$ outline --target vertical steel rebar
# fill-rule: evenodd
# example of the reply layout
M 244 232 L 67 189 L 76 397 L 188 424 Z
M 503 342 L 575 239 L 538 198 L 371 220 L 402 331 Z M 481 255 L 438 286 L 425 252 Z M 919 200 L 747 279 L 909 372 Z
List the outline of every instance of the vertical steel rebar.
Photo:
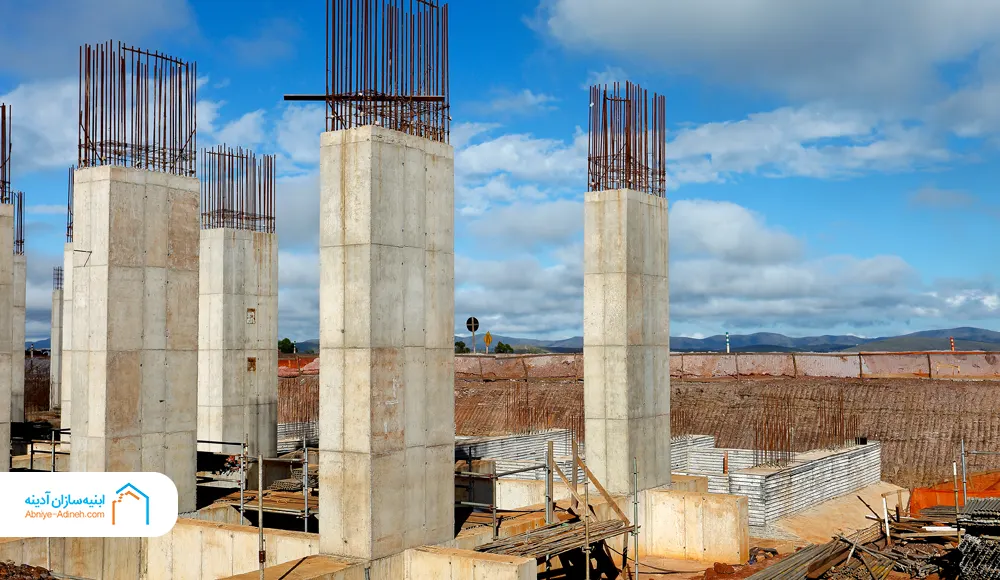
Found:
M 15 191 L 9 196 L 12 198 L 14 206 L 14 244 L 13 251 L 15 255 L 24 255 L 24 191 Z
M 186 176 L 195 176 L 197 143 L 196 128 L 197 77 L 196 64 L 108 40 L 105 44 L 81 46 L 79 54 L 79 87 L 78 164 L 80 168 L 108 165 L 140 168 Z
M 0 104 L 0 203 L 11 203 L 10 197 L 11 189 L 11 166 L 12 144 L 12 105 Z
M 654 93 L 650 106 L 648 91 L 628 81 L 623 87 L 617 82 L 609 86 L 594 86 L 590 87 L 590 107 L 588 141 L 588 186 L 591 191 L 631 189 L 659 196 L 666 195 L 665 143 L 666 137 L 665 114 L 665 97 Z

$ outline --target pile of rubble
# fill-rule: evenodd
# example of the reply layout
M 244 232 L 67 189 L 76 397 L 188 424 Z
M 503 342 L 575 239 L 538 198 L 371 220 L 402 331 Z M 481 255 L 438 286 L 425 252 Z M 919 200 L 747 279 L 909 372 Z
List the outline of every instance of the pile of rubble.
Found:
M 0 562 L 0 579 L 5 580 L 37 580 L 54 579 L 55 577 L 51 575 L 49 571 L 43 568 L 26 565 L 18 565 L 11 561 Z

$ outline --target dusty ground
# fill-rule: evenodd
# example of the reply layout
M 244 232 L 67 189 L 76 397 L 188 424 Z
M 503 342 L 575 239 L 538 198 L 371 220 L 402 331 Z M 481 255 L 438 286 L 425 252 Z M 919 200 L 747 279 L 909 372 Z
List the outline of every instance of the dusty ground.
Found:
M 826 543 L 837 533 L 846 535 L 871 526 L 877 522 L 867 518 L 873 513 L 858 499 L 859 496 L 879 514 L 882 509 L 882 493 L 888 493 L 886 500 L 887 506 L 892 514 L 897 502 L 897 490 L 901 491 L 902 506 L 904 510 L 908 499 L 908 492 L 897 486 L 883 482 L 834 499 L 776 521 L 776 527 L 797 537 L 804 543 Z
M 927 485 L 952 478 L 952 462 L 956 460 L 963 434 L 969 449 L 1000 451 L 1000 382 L 944 381 L 921 379 L 758 379 L 754 380 L 699 382 L 671 381 L 672 433 L 715 434 L 718 446 L 750 448 L 754 443 L 754 430 L 749 427 L 771 401 L 781 399 L 791 401 L 797 447 L 803 450 L 814 445 L 829 428 L 829 417 L 839 415 L 838 397 L 843 394 L 845 417 L 856 419 L 859 433 L 883 442 L 883 480 L 904 487 Z M 580 428 L 583 409 L 583 382 L 575 379 L 477 381 L 458 378 L 456 382 L 456 428 L 459 435 L 497 435 L 530 428 L 559 427 Z M 1000 457 L 981 457 L 969 464 L 972 471 L 1000 468 Z

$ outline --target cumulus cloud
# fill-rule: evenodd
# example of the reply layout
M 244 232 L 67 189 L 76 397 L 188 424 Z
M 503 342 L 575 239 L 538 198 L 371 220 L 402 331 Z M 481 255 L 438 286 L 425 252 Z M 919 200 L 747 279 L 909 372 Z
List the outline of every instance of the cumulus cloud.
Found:
M 710 256 L 729 261 L 756 264 L 781 262 L 795 259 L 801 254 L 802 246 L 801 241 L 786 233 L 766 226 L 763 217 L 735 203 L 698 200 L 679 200 L 673 204 L 670 217 L 670 235 L 676 242 L 671 245 L 672 251 L 682 256 L 704 257 Z
M 78 81 L 74 78 L 26 82 L 0 97 L 0 103 L 11 105 L 13 151 L 12 163 L 14 175 L 59 167 L 64 168 L 74 164 L 77 158 L 78 94 Z
M 532 114 L 536 112 L 552 110 L 556 108 L 553 104 L 559 100 L 555 96 L 540 93 L 536 93 L 527 88 L 519 92 L 501 94 L 489 102 L 487 106 L 478 108 L 494 113 Z
M 545 0 L 539 8 L 537 26 L 571 49 L 588 52 L 610 50 L 625 59 L 658 64 L 670 71 L 699 74 L 719 83 L 745 86 L 807 100 L 834 97 L 857 100 L 907 100 L 932 94 L 937 85 L 936 66 L 960 59 L 1000 39 L 1000 4 L 975 0 L 958 0 L 944 4 L 935 0 L 888 0 L 875 7 L 866 2 L 829 0 L 789 4 L 780 0 L 747 0 L 735 3 L 725 0 L 688 1 L 631 0 L 609 3 L 602 0 Z
M 326 125 L 325 117 L 326 113 L 325 105 L 310 104 L 304 105 L 291 104 L 284 107 L 280 120 L 276 128 L 276 144 L 282 155 L 294 168 L 317 165 L 319 161 L 319 146 L 320 134 L 325 131 Z M 283 172 L 287 170 L 283 164 L 279 163 L 279 171 Z

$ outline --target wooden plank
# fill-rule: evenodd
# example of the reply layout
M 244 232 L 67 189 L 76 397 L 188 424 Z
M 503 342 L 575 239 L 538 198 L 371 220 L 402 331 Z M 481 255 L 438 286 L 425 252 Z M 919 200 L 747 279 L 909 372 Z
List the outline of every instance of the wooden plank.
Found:
M 592 482 L 604 498 L 610 505 L 615 512 L 626 525 L 629 525 L 629 520 L 627 517 L 617 504 L 604 488 L 582 460 L 578 459 L 577 458 L 578 464 L 584 471 L 589 481 Z

